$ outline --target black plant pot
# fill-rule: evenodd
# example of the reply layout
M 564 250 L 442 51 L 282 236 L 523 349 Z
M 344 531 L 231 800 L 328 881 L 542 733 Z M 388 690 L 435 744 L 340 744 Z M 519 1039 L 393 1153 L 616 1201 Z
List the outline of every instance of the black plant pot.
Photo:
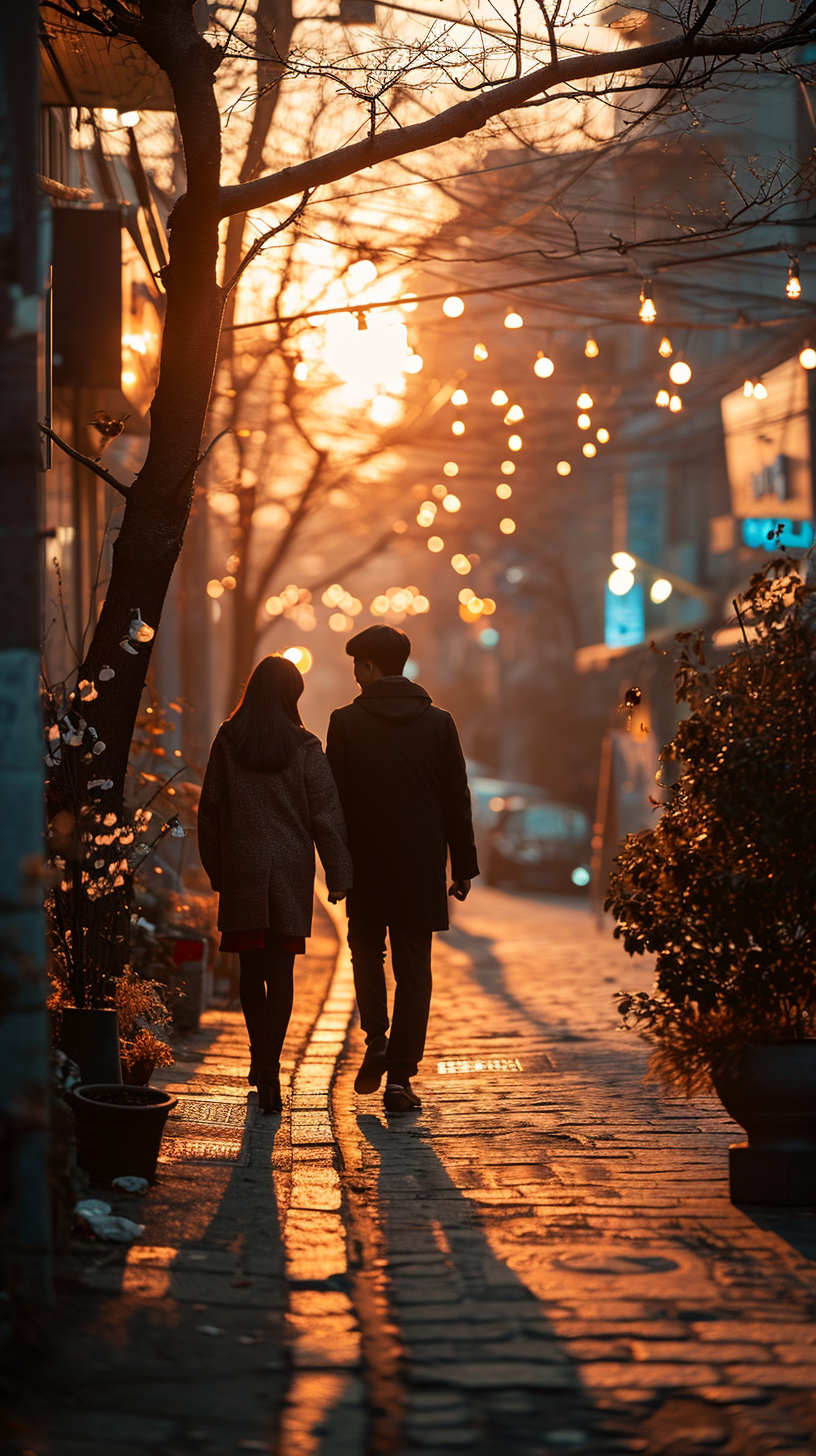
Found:
M 84 1085 L 71 1094 L 71 1103 L 77 1122 L 77 1161 L 94 1180 L 108 1182 L 119 1176 L 134 1175 L 153 1181 L 164 1128 L 168 1115 L 177 1105 L 177 1098 L 153 1088 L 125 1086 L 118 1084 Z
M 62 1023 L 60 1041 L 61 1050 L 79 1066 L 82 1083 L 122 1083 L 117 1012 L 111 1009 L 86 1009 L 66 1008 L 61 1011 Z
M 748 1132 L 748 1143 L 733 1144 L 729 1151 L 731 1200 L 736 1203 L 754 1203 L 783 1206 L 816 1205 L 816 1040 L 747 1047 L 726 1064 L 714 1070 L 714 1085 L 728 1113 Z

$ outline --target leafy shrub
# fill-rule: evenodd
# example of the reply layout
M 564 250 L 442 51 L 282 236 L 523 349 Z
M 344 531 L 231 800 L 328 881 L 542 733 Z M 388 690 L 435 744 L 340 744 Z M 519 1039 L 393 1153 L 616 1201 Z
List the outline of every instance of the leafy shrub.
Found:
M 615 932 L 629 954 L 656 954 L 654 993 L 621 993 L 618 1006 L 626 1026 L 638 1030 L 655 1044 L 649 1069 L 662 1082 L 690 1093 L 710 1088 L 712 1071 L 747 1044 L 783 1042 L 816 1036 L 816 606 L 813 587 L 799 574 L 796 562 L 776 559 L 752 578 L 739 615 L 746 639 L 720 666 L 707 666 L 702 635 L 682 633 L 675 697 L 692 711 L 660 758 L 680 768 L 656 827 L 628 836 L 613 868 L 606 905 L 618 917 Z

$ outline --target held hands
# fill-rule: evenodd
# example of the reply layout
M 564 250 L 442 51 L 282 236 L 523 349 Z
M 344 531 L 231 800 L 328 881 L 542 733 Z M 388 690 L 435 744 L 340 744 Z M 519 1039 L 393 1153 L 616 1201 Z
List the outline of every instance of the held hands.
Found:
M 341 889 L 329 891 L 328 897 L 329 903 L 336 904 L 340 901 L 345 899 L 348 893 L 348 889 Z
M 469 879 L 460 879 L 453 881 L 448 892 L 449 896 L 454 898 L 461 902 L 465 900 L 470 892 L 472 881 Z

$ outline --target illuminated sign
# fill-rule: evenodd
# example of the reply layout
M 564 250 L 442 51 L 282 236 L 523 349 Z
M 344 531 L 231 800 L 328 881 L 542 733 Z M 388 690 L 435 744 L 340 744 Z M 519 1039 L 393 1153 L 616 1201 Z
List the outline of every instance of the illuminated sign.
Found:
M 781 546 L 796 550 L 807 551 L 814 542 L 814 527 L 810 521 L 795 521 L 776 518 L 749 518 L 742 522 L 742 538 L 745 545 L 754 549 L 763 549 L 773 553 Z M 782 529 L 777 538 L 776 531 L 780 525 Z
M 751 382 L 722 398 L 721 405 L 727 465 L 733 514 L 740 518 L 767 518 L 775 513 L 783 501 L 785 517 L 792 521 L 807 521 L 813 516 L 807 373 L 794 357 L 762 376 L 763 390 L 758 398 L 755 392 L 745 393 Z
M 624 595 L 613 594 L 607 582 L 605 589 L 604 624 L 604 642 L 607 647 L 623 647 L 637 645 L 645 640 L 645 616 L 644 593 L 642 583 L 635 582 Z

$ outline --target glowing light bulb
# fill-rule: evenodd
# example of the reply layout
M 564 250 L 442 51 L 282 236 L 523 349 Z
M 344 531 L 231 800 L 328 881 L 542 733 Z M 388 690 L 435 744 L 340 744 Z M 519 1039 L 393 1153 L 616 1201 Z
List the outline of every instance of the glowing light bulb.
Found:
M 620 596 L 625 595 L 632 587 L 634 583 L 634 577 L 631 571 L 626 571 L 621 569 L 617 569 L 610 574 L 608 581 L 609 590 L 615 595 Z
M 596 439 L 602 444 L 608 443 L 610 437 L 609 432 L 606 428 L 602 427 L 596 431 Z
M 521 435 L 513 434 L 508 438 L 508 448 L 513 451 L 521 451 L 523 442 Z
M 402 367 L 403 371 L 412 374 L 416 374 L 420 372 L 423 367 L 424 362 L 421 356 L 415 353 L 408 355 Z
M 460 590 L 458 597 L 460 604 L 467 605 L 470 601 L 474 599 L 475 594 L 471 588 L 465 587 Z
M 509 404 L 509 398 L 505 391 L 501 389 L 496 389 L 491 396 L 491 403 L 496 406 L 503 406 Z
M 499 499 L 504 500 L 509 499 L 512 495 L 512 488 L 507 482 L 501 482 L 496 488 L 496 494 Z
M 680 358 L 672 364 L 669 370 L 669 378 L 676 385 L 681 386 L 689 382 L 692 376 L 692 369 L 684 359 Z
M 577 406 L 580 410 L 588 410 L 593 408 L 594 402 L 592 396 L 585 392 L 582 392 L 579 396 L 576 402 Z
M 533 367 L 536 375 L 541 378 L 549 378 L 554 372 L 554 365 L 552 361 L 540 351 L 539 352 Z
M 670 400 L 669 392 L 664 389 L 660 389 L 656 395 L 655 402 L 658 407 L 668 407 Z
M 458 574 L 463 575 L 469 574 L 472 568 L 471 563 L 466 556 L 461 553 L 457 553 L 451 559 L 451 564 L 453 568 Z
M 504 475 L 512 475 L 516 470 L 516 465 L 513 461 L 507 460 L 501 463 L 501 470 Z
M 563 460 L 558 462 L 556 468 L 558 475 L 565 477 L 571 473 L 571 466 L 569 462 Z
M 215 600 L 222 596 L 224 592 L 224 588 L 220 580 L 212 579 L 207 584 L 206 590 L 208 595 Z
M 139 110 L 128 110 L 130 111 L 119 112 L 118 117 L 119 123 L 126 128 L 133 128 L 139 124 L 141 118 Z
M 461 407 L 468 404 L 468 397 L 464 389 L 459 388 L 452 393 L 451 402 L 455 407 Z
M 459 465 L 452 461 L 448 461 L 443 466 L 443 473 L 448 477 L 455 477 L 459 472 Z
M 660 343 L 658 347 L 658 352 L 661 357 L 665 358 L 672 357 L 673 349 L 670 339 L 664 335 L 661 339 Z
M 508 517 L 501 520 L 499 524 L 500 531 L 504 534 L 508 535 L 514 533 L 516 529 L 516 524 L 514 520 Z
M 589 429 L 591 425 L 591 419 L 589 415 L 584 413 L 579 415 L 577 419 L 578 427 L 583 430 Z
M 452 494 L 447 494 L 442 503 L 445 510 L 451 513 L 459 512 L 461 506 L 461 502 L 459 498 Z
M 451 428 L 452 432 L 455 436 L 460 436 L 464 434 L 466 429 L 464 422 L 460 420 L 456 420 L 452 422 Z
M 656 307 L 652 295 L 652 284 L 650 279 L 644 279 L 642 285 L 640 297 L 640 301 L 639 318 L 643 323 L 650 324 L 654 322 L 657 316 Z
M 418 303 L 408 300 L 413 300 L 417 297 L 414 293 L 410 292 L 404 296 L 399 305 L 404 312 L 413 312 L 418 308 Z
M 438 483 L 432 489 L 432 493 L 437 499 L 442 500 L 447 494 L 447 488 L 444 484 Z
M 524 419 L 524 411 L 520 405 L 513 405 L 508 411 L 504 418 L 504 423 L 507 425 L 519 422 Z
M 495 613 L 496 609 L 496 601 L 488 597 L 487 597 L 482 600 L 482 611 L 483 615 L 491 615 Z
M 482 362 L 488 358 L 488 351 L 486 347 L 483 343 L 478 343 L 474 346 L 473 355 L 474 360 L 478 362 Z
M 466 604 L 466 610 L 475 617 L 481 614 L 483 609 L 483 604 L 482 600 L 474 595 L 470 599 Z
M 598 356 L 600 351 L 599 346 L 595 339 L 591 337 L 586 340 L 584 352 L 586 357 L 590 358 L 594 358 Z
M 308 377 L 308 365 L 303 361 L 298 361 L 295 365 L 293 372 L 294 379 L 298 382 L 304 382 Z
M 432 553 L 436 554 L 440 552 L 444 549 L 444 543 L 443 539 L 437 536 L 433 536 L 428 539 L 427 544 L 428 548 Z
M 810 345 L 805 345 L 799 355 L 799 361 L 803 368 L 810 370 L 816 368 L 816 351 Z
M 669 402 L 669 408 L 671 412 L 676 413 L 681 412 L 683 405 L 681 397 L 677 395 L 671 395 Z
M 791 258 L 789 265 L 788 276 L 785 288 L 786 296 L 790 299 L 798 299 L 801 295 L 802 290 L 799 272 L 799 263 L 798 258 Z
M 760 379 L 753 384 L 753 396 L 755 399 L 762 400 L 766 399 L 768 395 L 767 389 Z
M 465 306 L 461 298 L 454 296 L 450 296 L 443 301 L 442 310 L 445 315 L 450 318 L 455 318 L 460 316 L 464 312 Z
M 611 559 L 613 566 L 622 571 L 632 573 L 636 564 L 635 560 L 627 551 L 617 551 L 611 554 Z
M 521 315 L 516 312 L 512 311 L 505 316 L 504 322 L 504 326 L 509 329 L 518 329 L 523 327 L 523 319 Z
M 672 593 L 672 585 L 668 580 L 660 578 L 654 581 L 650 589 L 650 597 L 653 602 L 658 604 L 667 600 Z
M 754 390 L 754 383 L 752 380 L 746 379 L 743 386 L 743 394 L 745 398 L 749 398 L 753 396 Z
M 586 442 L 582 448 L 582 452 L 586 458 L 594 458 L 597 453 L 597 448 L 595 444 L 591 442 Z

